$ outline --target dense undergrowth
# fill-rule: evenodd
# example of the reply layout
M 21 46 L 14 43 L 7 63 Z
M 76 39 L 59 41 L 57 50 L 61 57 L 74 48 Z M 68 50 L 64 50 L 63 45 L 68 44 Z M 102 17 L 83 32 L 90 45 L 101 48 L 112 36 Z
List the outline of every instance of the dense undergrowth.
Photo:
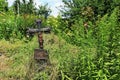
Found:
M 38 47 L 37 41 L 36 37 L 34 38 L 30 41 L 25 38 L 25 31 L 26 27 L 33 25 L 34 19 L 35 21 L 36 16 L 30 16 L 30 15 L 23 17 L 25 16 L 20 16 L 16 18 L 10 15 L 4 14 L 0 14 L 0 18 L 2 18 L 1 22 L 0 23 L 0 51 L 4 53 L 2 54 L 9 58 L 7 62 L 5 63 L 9 66 L 6 70 L 2 71 L 1 69 L 0 73 L 0 77 L 4 80 L 12 79 L 17 80 L 15 79 L 26 80 L 32 79 L 35 80 L 119 80 L 120 78 L 119 73 L 120 75 L 120 23 L 118 19 L 118 15 L 120 15 L 119 10 L 117 7 L 112 13 L 111 15 L 106 14 L 95 22 L 94 23 L 89 21 L 88 24 L 88 28 L 85 32 L 85 29 L 83 25 L 84 21 L 84 20 L 80 18 L 80 19 L 76 21 L 74 25 L 72 25 L 71 30 L 68 29 L 67 22 L 63 21 L 62 21 L 60 17 L 57 18 L 49 17 L 47 21 L 43 20 L 44 21 L 45 21 L 44 25 L 47 24 L 48 26 L 52 26 L 52 30 L 54 33 L 46 35 L 44 35 L 45 45 L 44 43 L 45 49 L 46 49 L 50 52 L 49 53 L 51 64 L 43 71 L 39 73 L 35 73 L 34 71 L 34 67 L 31 67 L 31 64 L 34 65 L 33 55 L 34 51 L 34 49 Z M 2 15 L 10 16 L 6 17 Z M 57 36 L 53 35 L 56 34 Z
M 61 69 L 62 80 L 68 79 L 66 80 L 118 80 L 120 79 L 119 75 L 120 73 L 119 69 L 120 69 L 120 48 L 120 24 L 119 26 L 120 22 L 117 20 L 119 19 L 118 14 L 119 16 L 119 10 L 116 8 L 111 15 L 107 15 L 107 14 L 98 20 L 95 25 L 90 22 L 88 24 L 87 34 L 85 31 L 85 29 L 83 25 L 83 21 L 81 19 L 78 21 L 76 21 L 76 24 L 71 27 L 74 28 L 70 31 L 66 30 L 64 35 L 62 35 L 64 39 L 65 39 L 70 43 L 74 45 L 76 45 L 80 47 L 80 52 L 76 59 L 69 59 L 70 64 L 66 64 L 66 62 L 64 62 L 60 65 L 63 66 L 59 68 Z M 64 28 L 63 30 L 65 30 Z

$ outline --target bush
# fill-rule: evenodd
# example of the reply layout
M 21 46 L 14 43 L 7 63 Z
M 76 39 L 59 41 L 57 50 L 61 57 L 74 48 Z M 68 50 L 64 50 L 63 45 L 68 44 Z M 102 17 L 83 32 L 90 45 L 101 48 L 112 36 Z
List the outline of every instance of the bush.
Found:
M 81 20 L 80 22 L 75 24 L 74 27 L 74 31 L 72 32 L 71 30 L 70 35 L 67 40 L 68 41 L 69 39 L 69 43 L 75 44 L 75 45 L 79 46 L 81 51 L 77 57 L 78 58 L 67 58 L 65 61 L 61 62 L 59 69 L 60 69 L 61 79 L 64 80 L 66 79 L 71 80 L 83 80 L 81 79 L 88 80 L 99 80 L 97 79 L 104 80 L 115 80 L 120 79 L 119 75 L 120 73 L 119 71 L 120 67 L 120 52 L 119 48 L 120 46 L 119 42 L 120 38 L 120 33 L 117 31 L 120 30 L 119 25 L 117 11 L 118 13 L 118 9 L 117 7 L 109 17 L 106 13 L 106 15 L 98 21 L 97 28 L 96 27 L 97 33 L 96 31 L 97 36 L 92 36 L 93 31 L 90 27 L 87 33 L 88 34 L 84 34 L 84 30 L 83 26 L 81 26 L 83 22 Z M 66 63 L 66 61 L 68 62 L 70 63 Z M 65 36 L 64 34 L 63 38 Z
M 1 18 L 0 23 L 0 39 L 5 38 L 5 39 L 16 38 L 21 39 L 26 36 L 26 30 L 28 27 L 32 27 L 35 28 L 36 26 L 35 25 L 35 21 L 38 17 L 33 15 L 29 15 L 25 14 L 27 15 L 17 16 L 11 15 L 8 13 L 4 14 L 1 14 L 0 17 Z

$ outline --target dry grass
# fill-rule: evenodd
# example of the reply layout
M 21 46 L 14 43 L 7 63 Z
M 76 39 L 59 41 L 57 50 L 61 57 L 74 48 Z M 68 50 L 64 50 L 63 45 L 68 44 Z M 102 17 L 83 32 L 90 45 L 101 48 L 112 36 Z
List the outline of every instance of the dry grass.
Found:
M 25 78 L 32 79 L 34 80 L 34 75 L 39 74 L 35 72 L 34 71 L 35 66 L 34 68 L 35 63 L 33 59 L 33 53 L 34 49 L 38 47 L 37 39 L 36 36 L 33 40 L 27 43 L 26 43 L 23 41 L 17 40 L 19 41 L 15 41 L 15 43 L 11 43 L 10 41 L 1 40 L 0 43 L 1 51 L 6 52 L 5 54 L 6 56 L 1 56 L 0 58 L 0 62 L 2 62 L 0 66 L 2 80 L 9 80 L 7 79 L 16 80 L 17 78 L 21 80 L 27 79 Z M 47 75 L 49 80 L 55 80 L 58 76 L 58 70 L 60 61 L 64 58 L 64 59 L 69 57 L 72 56 L 76 56 L 79 51 L 79 48 L 75 46 L 69 44 L 65 41 L 59 37 L 58 37 L 52 33 L 50 34 L 44 34 L 44 49 L 48 50 L 50 59 L 51 65 L 46 66 L 46 69 L 41 72 L 40 72 L 40 75 Z M 9 54 L 10 56 L 8 56 Z M 7 55 L 8 57 L 6 57 Z

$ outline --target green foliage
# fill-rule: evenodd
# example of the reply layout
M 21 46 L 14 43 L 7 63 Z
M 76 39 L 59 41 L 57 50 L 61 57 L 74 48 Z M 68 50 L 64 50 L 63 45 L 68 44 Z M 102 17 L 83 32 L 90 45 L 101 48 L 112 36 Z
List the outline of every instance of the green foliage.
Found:
M 26 36 L 26 29 L 29 27 L 33 27 L 31 28 L 37 27 L 35 25 L 35 21 L 38 17 L 34 15 L 28 15 L 18 16 L 14 16 L 12 13 L 12 15 L 8 13 L 4 13 L 0 15 L 1 20 L 0 21 L 1 21 L 0 24 L 0 39 L 4 38 L 7 39 L 13 38 L 17 38 L 21 39 Z
M 14 5 L 13 3 L 14 9 L 14 11 L 16 15 L 19 14 L 31 14 L 35 13 L 35 8 L 36 10 L 34 2 L 32 1 L 34 0 L 28 0 L 30 1 L 23 0 L 22 2 L 19 0 L 15 0 Z
M 120 67 L 119 59 L 120 55 L 119 56 L 120 51 L 119 49 L 120 45 L 119 43 L 120 37 L 119 39 L 120 35 L 119 31 L 120 29 L 118 19 L 118 14 L 117 14 L 119 10 L 117 7 L 112 13 L 110 16 L 106 15 L 98 21 L 97 28 L 97 38 L 94 37 L 92 33 L 93 33 L 92 29 L 91 28 L 93 25 L 90 26 L 86 35 L 84 32 L 84 26 L 81 26 L 83 22 L 81 21 L 76 23 L 73 30 L 70 35 L 73 35 L 67 38 L 69 39 L 67 39 L 64 37 L 66 34 L 62 35 L 69 43 L 71 43 L 80 47 L 80 51 L 81 50 L 77 58 L 68 58 L 64 60 L 66 61 L 61 62 L 60 67 L 60 73 L 63 80 L 67 79 L 70 80 L 83 80 L 81 79 L 88 80 L 113 80 L 120 79 L 120 77 L 118 76 L 120 73 L 119 71 Z M 77 25 L 77 29 L 76 27 Z
M 0 13 L 3 12 L 8 11 L 8 2 L 7 4 L 6 0 L 0 0 Z
M 4 55 L 9 58 L 8 61 L 9 69 L 4 72 L 3 70 L 2 73 L 2 77 L 3 76 L 9 79 L 9 78 L 16 79 L 23 79 L 27 80 L 31 79 L 36 80 L 40 79 L 45 80 L 101 80 L 119 80 L 120 78 L 119 73 L 120 75 L 120 31 L 120 21 L 119 23 L 120 17 L 120 7 L 115 7 L 119 5 L 119 0 L 115 0 L 110 2 L 110 0 L 103 1 L 93 0 L 64 0 L 65 5 L 67 9 L 68 10 L 63 13 L 65 17 L 66 18 L 61 18 L 63 17 L 59 16 L 56 18 L 52 16 L 48 17 L 48 19 L 43 19 L 45 18 L 39 16 L 39 18 L 41 18 L 43 22 L 43 26 L 47 25 L 52 27 L 52 32 L 54 32 L 54 34 L 47 34 L 48 36 L 44 35 L 45 49 L 47 49 L 48 50 L 51 63 L 46 69 L 40 72 L 35 72 L 35 62 L 33 59 L 33 53 L 34 49 L 38 46 L 36 37 L 32 39 L 34 40 L 29 41 L 25 39 L 26 31 L 27 27 L 31 27 L 35 28 L 36 27 L 34 22 L 37 17 L 38 19 L 38 16 L 34 15 L 34 9 L 33 0 L 31 0 L 27 2 L 25 0 L 21 3 L 19 3 L 19 0 L 15 0 L 18 1 L 16 5 L 16 14 L 20 13 L 20 15 L 14 15 L 14 12 L 7 12 L 9 13 L 2 12 L 0 15 L 0 51 L 5 52 L 6 52 Z M 48 14 L 49 10 L 47 12 L 47 5 L 43 6 L 39 6 L 40 10 L 38 11 L 40 15 L 44 15 L 44 13 Z M 18 2 L 19 4 L 21 6 L 18 6 Z M 56 34 L 57 36 L 53 35 Z M 8 40 L 10 41 L 5 41 Z
M 11 33 L 13 32 L 11 32 L 14 27 L 13 24 L 14 26 L 14 17 L 10 15 L 9 16 L 10 17 L 5 17 L 7 16 L 8 16 L 8 15 L 4 13 L 2 14 L 0 14 L 0 38 L 6 37 L 4 38 L 11 37 Z
M 43 6 L 44 5 L 39 6 L 39 8 L 37 12 L 37 15 L 40 15 L 45 17 L 46 20 L 47 18 L 50 14 L 51 12 L 50 8 L 48 8 L 48 4 L 45 5 Z
M 17 15 L 21 14 L 19 15 L 24 14 L 29 14 L 40 15 L 41 17 L 41 15 L 45 17 L 46 20 L 47 18 L 50 14 L 51 12 L 50 8 L 48 8 L 48 4 L 44 5 L 39 5 L 39 8 L 36 8 L 35 4 L 33 0 L 25 1 L 27 0 L 19 1 L 21 0 L 16 0 L 13 5 L 14 7 L 14 11 L 16 15 Z
M 79 20 L 79 18 L 85 19 L 84 20 L 84 22 L 91 21 L 93 22 L 91 23 L 96 23 L 94 22 L 100 18 L 98 17 L 102 17 L 106 14 L 110 14 L 109 15 L 113 12 L 111 11 L 114 10 L 118 5 L 119 7 L 120 1 L 118 0 L 100 0 L 102 1 L 98 0 L 63 0 L 64 5 L 61 11 L 63 17 L 67 18 L 70 25 L 70 23 L 74 23 L 73 24 L 75 23 L 75 20 Z

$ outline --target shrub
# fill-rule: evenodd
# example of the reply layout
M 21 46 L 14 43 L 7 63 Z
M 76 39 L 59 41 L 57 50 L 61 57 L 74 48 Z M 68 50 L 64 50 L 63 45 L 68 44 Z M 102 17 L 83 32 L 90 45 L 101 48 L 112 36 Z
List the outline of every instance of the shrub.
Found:
M 120 50 L 118 50 L 120 46 L 119 42 L 120 38 L 119 40 L 120 33 L 118 32 L 119 28 L 120 30 L 119 25 L 117 12 L 119 11 L 117 7 L 109 17 L 106 13 L 106 15 L 98 21 L 97 28 L 97 33 L 96 31 L 97 36 L 92 36 L 93 30 L 90 28 L 89 27 L 88 34 L 84 34 L 84 28 L 80 27 L 83 22 L 81 20 L 80 22 L 75 24 L 74 27 L 75 28 L 77 29 L 72 32 L 71 30 L 71 35 L 73 35 L 67 38 L 69 39 L 66 39 L 70 41 L 70 43 L 73 42 L 72 44 L 78 45 L 80 47 L 80 51 L 81 51 L 77 57 L 78 58 L 68 58 L 64 60 L 66 61 L 61 62 L 60 66 L 59 66 L 61 77 L 62 80 L 68 79 L 69 80 L 83 80 L 81 79 L 88 80 L 99 80 L 97 79 L 104 80 L 115 80 L 120 79 L 119 75 L 120 73 L 119 71 L 120 67 L 119 68 L 120 64 L 119 60 L 120 56 Z

